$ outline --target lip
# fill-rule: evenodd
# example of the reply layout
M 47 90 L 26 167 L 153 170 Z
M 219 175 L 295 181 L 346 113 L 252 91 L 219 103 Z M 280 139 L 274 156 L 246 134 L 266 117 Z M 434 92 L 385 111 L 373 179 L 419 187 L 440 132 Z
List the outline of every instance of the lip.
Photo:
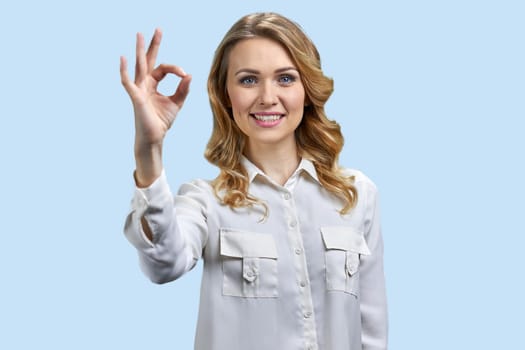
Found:
M 274 115 L 282 115 L 286 114 L 281 112 L 275 111 L 262 111 L 260 112 L 254 112 L 249 114 L 252 115 L 257 115 L 261 116 Z
M 260 112 L 250 113 L 250 115 L 253 119 L 256 125 L 265 128 L 271 128 L 276 126 L 281 123 L 282 120 L 285 115 L 284 113 L 268 111 L 264 111 L 266 112 Z M 266 118 L 266 120 L 261 119 L 256 117 L 271 117 L 269 116 L 274 116 L 279 118 Z

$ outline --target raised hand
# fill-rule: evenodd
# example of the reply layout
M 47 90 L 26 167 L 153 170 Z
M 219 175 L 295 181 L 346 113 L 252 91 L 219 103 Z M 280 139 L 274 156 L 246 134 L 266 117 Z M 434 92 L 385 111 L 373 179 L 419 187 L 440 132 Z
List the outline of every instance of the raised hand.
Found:
M 125 57 L 120 57 L 120 73 L 122 83 L 133 103 L 135 119 L 135 156 L 137 165 L 136 174 L 136 179 L 139 185 L 147 186 L 162 172 L 162 146 L 163 140 L 182 106 L 189 91 L 191 76 L 185 73 L 182 68 L 174 65 L 162 64 L 155 68 L 155 63 L 161 40 L 162 34 L 158 28 L 154 34 L 147 52 L 145 52 L 144 38 L 142 34 L 137 33 L 136 50 L 135 79 L 131 82 L 127 70 L 127 61 Z M 172 96 L 161 95 L 157 90 L 158 84 L 168 74 L 175 74 L 181 78 L 176 90 Z

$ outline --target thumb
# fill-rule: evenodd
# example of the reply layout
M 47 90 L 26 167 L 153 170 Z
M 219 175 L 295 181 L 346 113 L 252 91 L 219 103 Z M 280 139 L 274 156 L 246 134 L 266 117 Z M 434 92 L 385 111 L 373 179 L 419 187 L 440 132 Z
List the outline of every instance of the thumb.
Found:
M 170 98 L 173 102 L 179 106 L 179 109 L 183 105 L 186 98 L 189 92 L 189 87 L 192 79 L 192 75 L 186 75 L 184 76 L 183 76 L 177 87 L 176 91 L 175 92 Z

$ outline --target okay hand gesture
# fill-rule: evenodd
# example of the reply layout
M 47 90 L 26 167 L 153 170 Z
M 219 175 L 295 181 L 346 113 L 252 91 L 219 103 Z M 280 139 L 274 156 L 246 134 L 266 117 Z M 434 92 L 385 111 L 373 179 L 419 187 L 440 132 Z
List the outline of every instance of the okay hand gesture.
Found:
M 135 121 L 135 157 L 137 166 L 136 171 L 136 179 L 139 185 L 146 186 L 159 176 L 162 169 L 162 143 L 167 132 L 173 123 L 187 96 L 191 80 L 191 76 L 185 73 L 182 68 L 174 65 L 164 64 L 154 67 L 161 40 L 162 32 L 157 29 L 154 34 L 147 52 L 145 52 L 144 38 L 142 34 L 137 33 L 136 50 L 135 79 L 131 82 L 127 70 L 127 61 L 125 57 L 120 57 L 120 72 L 122 84 L 131 98 L 134 109 Z M 160 94 L 157 90 L 158 84 L 168 74 L 175 74 L 181 79 L 173 95 L 167 96 Z

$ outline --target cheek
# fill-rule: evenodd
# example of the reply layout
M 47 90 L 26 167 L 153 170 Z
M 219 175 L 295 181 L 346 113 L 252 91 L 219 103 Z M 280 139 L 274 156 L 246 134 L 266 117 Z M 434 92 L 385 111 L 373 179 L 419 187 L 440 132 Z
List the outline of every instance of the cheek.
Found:
M 242 114 L 248 112 L 251 108 L 253 101 L 253 99 L 249 92 L 236 90 L 235 89 L 231 91 L 230 98 L 230 102 L 234 115 L 240 113 Z
M 230 94 L 230 102 L 232 109 L 238 109 L 240 104 L 237 96 L 234 92 L 233 94 Z
M 297 109 L 302 109 L 305 107 L 306 103 L 306 97 L 304 93 L 298 92 L 292 96 L 291 95 L 289 100 L 293 106 Z
M 242 102 L 242 99 L 239 98 L 239 95 L 234 92 L 231 92 L 233 93 L 229 95 L 230 106 L 232 115 L 235 122 L 238 125 L 242 115 L 245 108 L 245 107 Z
M 238 97 L 236 93 L 235 89 L 229 89 L 227 90 L 228 94 L 229 102 L 229 107 L 233 109 L 234 113 L 239 107 L 239 104 Z
M 287 99 L 289 105 L 294 107 L 295 108 L 304 108 L 306 101 L 306 94 L 303 87 L 301 86 L 296 87 L 296 88 L 288 90 L 287 92 L 286 101 Z
M 242 106 L 239 106 L 238 101 L 234 100 L 236 99 L 231 99 L 231 106 L 232 114 L 235 120 L 239 117 L 242 109 Z
M 248 124 L 246 119 L 242 117 L 243 116 L 239 114 L 238 111 L 233 110 L 233 122 L 236 126 L 241 132 L 242 134 L 246 135 L 248 130 L 247 127 Z

